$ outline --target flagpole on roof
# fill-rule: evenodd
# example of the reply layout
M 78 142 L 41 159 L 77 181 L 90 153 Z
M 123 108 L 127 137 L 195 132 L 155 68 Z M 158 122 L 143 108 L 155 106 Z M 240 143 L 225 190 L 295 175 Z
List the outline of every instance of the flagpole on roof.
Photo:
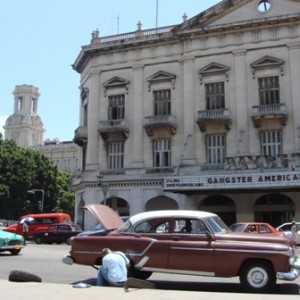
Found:
M 158 0 L 156 0 L 156 29 L 158 26 Z

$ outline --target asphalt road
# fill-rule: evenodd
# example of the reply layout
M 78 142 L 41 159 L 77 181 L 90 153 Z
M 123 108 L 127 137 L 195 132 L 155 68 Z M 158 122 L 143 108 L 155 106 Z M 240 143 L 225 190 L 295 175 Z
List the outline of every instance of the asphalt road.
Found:
M 8 253 L 0 253 L 0 279 L 8 280 L 9 274 L 12 270 L 20 270 L 32 273 L 41 277 L 43 282 L 47 283 L 70 284 L 81 282 L 86 282 L 94 285 L 96 280 L 97 272 L 94 268 L 86 266 L 74 265 L 67 265 L 62 262 L 63 256 L 67 255 L 70 248 L 68 245 L 39 245 L 29 242 L 19 255 L 13 256 Z M 216 292 L 224 292 L 243 293 L 238 278 L 220 278 L 202 277 L 155 273 L 148 279 L 155 283 L 157 287 L 161 289 L 180 290 Z M 284 294 L 299 295 L 300 278 L 292 282 L 287 282 L 278 280 L 277 285 L 273 293 L 276 294 Z

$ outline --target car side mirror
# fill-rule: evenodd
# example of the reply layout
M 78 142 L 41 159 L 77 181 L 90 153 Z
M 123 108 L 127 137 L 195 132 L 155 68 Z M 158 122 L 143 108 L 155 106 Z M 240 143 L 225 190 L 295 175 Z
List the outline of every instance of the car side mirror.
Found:
M 214 238 L 214 234 L 212 233 L 208 230 L 206 230 L 206 235 L 209 239 L 213 239 Z

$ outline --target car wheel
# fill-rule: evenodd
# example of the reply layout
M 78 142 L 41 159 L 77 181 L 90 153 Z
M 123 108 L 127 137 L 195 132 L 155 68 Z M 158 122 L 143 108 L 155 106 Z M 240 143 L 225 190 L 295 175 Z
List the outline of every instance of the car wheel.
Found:
M 273 289 L 276 283 L 276 275 L 274 271 L 273 267 L 269 262 L 265 261 L 256 261 L 252 260 L 244 264 L 240 272 L 240 282 L 244 289 L 248 292 L 253 292 L 257 293 L 268 292 Z
M 18 270 L 14 270 L 10 272 L 9 277 L 9 281 L 16 282 L 42 282 L 42 279 L 38 276 L 34 274 L 27 272 Z
M 35 237 L 35 240 L 36 244 L 41 244 L 42 242 L 42 241 L 41 237 Z
M 71 238 L 70 237 L 66 239 L 66 243 L 67 245 L 71 245 Z
M 21 249 L 17 249 L 19 250 L 10 250 L 10 253 L 13 255 L 18 255 L 20 253 Z
M 131 267 L 128 271 L 128 277 L 133 277 L 139 279 L 145 280 L 149 278 L 152 274 L 152 272 L 147 271 L 143 271 L 137 270 Z

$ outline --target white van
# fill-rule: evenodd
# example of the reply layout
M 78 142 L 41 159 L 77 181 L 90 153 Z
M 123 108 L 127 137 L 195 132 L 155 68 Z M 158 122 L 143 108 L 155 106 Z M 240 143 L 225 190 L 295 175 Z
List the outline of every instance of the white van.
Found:
M 292 234 L 291 230 L 292 222 L 288 222 L 281 225 L 276 228 L 279 232 L 280 231 L 284 232 L 285 236 L 291 238 L 292 238 Z M 300 244 L 300 222 L 296 222 L 297 228 L 298 229 L 296 243 L 297 241 L 297 245 Z

